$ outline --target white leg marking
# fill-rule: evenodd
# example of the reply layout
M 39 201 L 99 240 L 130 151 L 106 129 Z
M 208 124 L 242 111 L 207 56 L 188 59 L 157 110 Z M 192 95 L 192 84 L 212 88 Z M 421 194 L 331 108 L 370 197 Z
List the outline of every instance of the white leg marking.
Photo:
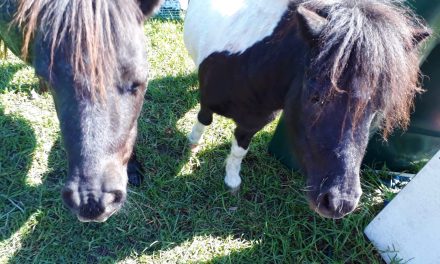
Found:
M 241 183 L 241 179 L 239 173 L 241 168 L 241 164 L 243 159 L 247 153 L 249 149 L 244 149 L 239 146 L 238 145 L 236 139 L 234 138 L 232 143 L 231 152 L 229 156 L 227 157 L 226 170 L 226 175 L 224 180 L 226 185 L 230 188 L 233 189 L 238 189 Z
M 196 124 L 193 127 L 191 132 L 188 136 L 189 141 L 191 145 L 198 145 L 203 134 L 206 126 L 205 126 L 202 124 L 197 120 Z

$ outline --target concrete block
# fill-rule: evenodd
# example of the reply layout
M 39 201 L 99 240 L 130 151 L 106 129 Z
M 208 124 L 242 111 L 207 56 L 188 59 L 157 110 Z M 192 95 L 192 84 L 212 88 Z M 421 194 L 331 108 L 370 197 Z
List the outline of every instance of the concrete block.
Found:
M 402 191 L 391 201 L 365 229 L 365 233 L 379 251 L 384 259 L 388 263 L 393 263 L 399 260 L 405 263 L 440 264 L 440 150 Z

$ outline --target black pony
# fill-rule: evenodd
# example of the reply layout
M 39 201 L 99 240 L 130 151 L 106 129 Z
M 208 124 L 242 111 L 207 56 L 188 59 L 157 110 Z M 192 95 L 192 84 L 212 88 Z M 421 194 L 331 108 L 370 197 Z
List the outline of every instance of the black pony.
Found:
M 144 20 L 160 4 L 161 0 L 95 0 L 91 1 L 75 0 L 0 0 L 0 37 L 9 49 L 35 67 L 36 73 L 50 89 L 54 99 L 68 160 L 68 178 L 62 193 L 65 204 L 76 214 L 81 221 L 104 221 L 120 208 L 126 199 L 127 169 L 137 132 L 137 121 L 142 105 L 147 82 L 147 65 L 143 24 Z
M 307 177 L 307 193 L 311 207 L 324 217 L 339 218 L 355 210 L 362 192 L 360 184 L 360 168 L 371 130 L 375 128 L 381 129 L 385 138 L 396 126 L 406 127 L 415 94 L 422 92 L 418 82 L 419 74 L 419 44 L 430 35 L 430 30 L 409 10 L 398 1 L 386 0 L 314 0 L 308 1 L 274 0 L 269 2 L 262 0 L 191 0 L 185 22 L 185 43 L 198 68 L 201 99 L 201 107 L 197 122 L 189 136 L 191 144 L 198 144 L 205 127 L 211 123 L 213 112 L 233 119 L 237 125 L 231 153 L 227 159 L 225 183 L 232 189 L 237 189 L 241 183 L 239 172 L 242 160 L 246 154 L 252 136 L 273 119 L 277 110 L 284 109 L 292 143 L 288 142 L 301 160 L 303 170 Z

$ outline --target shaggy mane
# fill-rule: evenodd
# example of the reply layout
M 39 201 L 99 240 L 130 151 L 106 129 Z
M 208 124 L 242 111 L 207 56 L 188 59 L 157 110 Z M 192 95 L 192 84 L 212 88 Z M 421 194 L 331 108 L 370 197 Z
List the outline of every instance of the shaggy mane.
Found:
M 322 79 L 330 79 L 331 85 L 328 95 L 339 93 L 348 93 L 350 105 L 347 115 L 353 115 L 354 128 L 360 118 L 362 113 L 370 103 L 375 109 L 379 109 L 380 123 L 384 139 L 397 127 L 405 129 L 408 125 L 415 95 L 423 91 L 419 83 L 419 62 L 420 52 L 415 37 L 418 31 L 430 32 L 409 8 L 404 7 L 402 1 L 384 0 L 312 0 L 303 3 L 306 7 L 319 13 L 327 18 L 328 23 L 319 41 L 320 54 L 314 60 L 312 66 L 323 73 Z
M 61 43 L 66 44 L 71 54 L 71 62 L 75 81 L 83 83 L 83 87 L 88 87 L 88 91 L 76 91 L 83 95 L 87 94 L 93 98 L 105 94 L 105 87 L 113 82 L 112 78 L 118 70 L 117 63 L 117 43 L 124 38 L 130 38 L 125 29 L 128 25 L 141 22 L 143 16 L 136 0 L 20 0 L 18 10 L 15 17 L 15 21 L 22 29 L 24 33 L 24 43 L 22 49 L 22 55 L 25 59 L 28 55 L 30 44 L 36 32 L 40 30 L 45 33 L 44 37 L 51 43 L 50 68 L 54 65 L 54 54 Z

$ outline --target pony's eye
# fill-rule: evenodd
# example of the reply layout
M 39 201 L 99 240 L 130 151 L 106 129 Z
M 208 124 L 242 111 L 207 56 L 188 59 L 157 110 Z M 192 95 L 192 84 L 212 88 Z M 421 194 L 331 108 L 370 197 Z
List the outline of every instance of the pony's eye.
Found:
M 130 92 L 134 92 L 138 91 L 140 84 L 136 83 L 133 83 L 130 88 Z
M 126 92 L 128 92 L 132 94 L 136 94 L 138 91 L 143 85 L 143 83 L 139 82 L 134 82 L 126 88 Z

